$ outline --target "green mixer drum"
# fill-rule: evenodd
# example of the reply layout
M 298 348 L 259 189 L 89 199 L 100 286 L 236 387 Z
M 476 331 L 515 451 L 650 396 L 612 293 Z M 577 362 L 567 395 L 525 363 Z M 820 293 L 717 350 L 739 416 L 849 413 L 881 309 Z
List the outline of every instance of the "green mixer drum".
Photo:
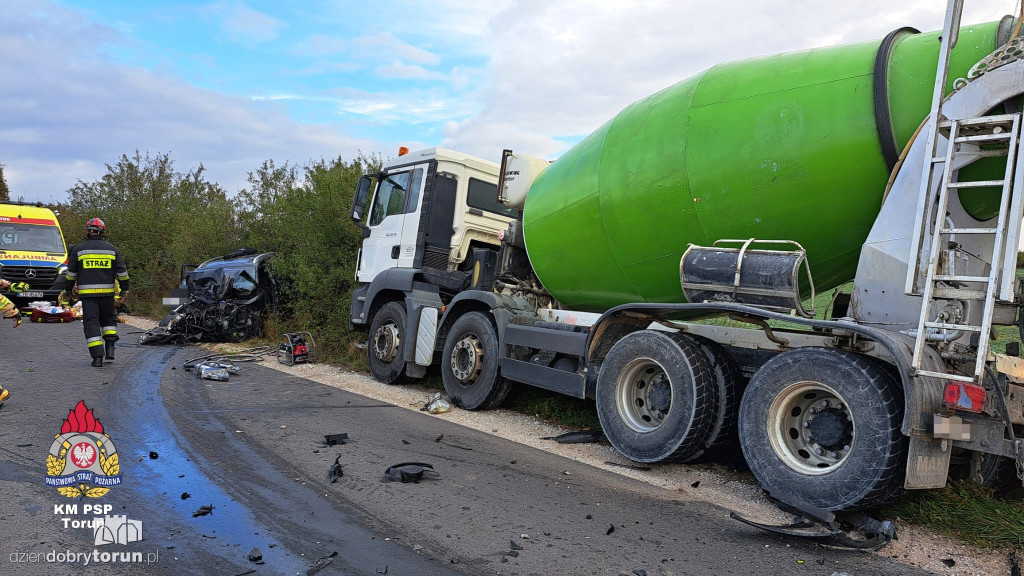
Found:
M 918 34 L 901 29 L 883 40 L 803 51 L 721 64 L 628 106 L 545 169 L 531 187 L 524 210 L 524 233 L 529 258 L 544 286 L 567 308 L 598 311 L 626 302 L 682 302 L 678 264 L 689 243 L 708 245 L 719 239 L 788 239 L 805 246 L 816 287 L 820 292 L 853 278 L 860 249 L 879 209 L 891 165 L 929 111 L 939 48 L 938 33 Z M 950 84 L 996 47 L 1006 24 L 990 23 L 963 28 L 950 65 Z

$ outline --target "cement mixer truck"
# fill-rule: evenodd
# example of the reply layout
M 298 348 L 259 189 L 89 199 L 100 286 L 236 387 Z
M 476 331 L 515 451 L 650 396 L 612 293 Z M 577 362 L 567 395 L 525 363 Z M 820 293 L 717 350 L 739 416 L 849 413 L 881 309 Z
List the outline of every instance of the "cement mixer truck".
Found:
M 635 462 L 699 462 L 741 453 L 756 479 L 772 493 L 831 512 L 879 507 L 907 490 L 943 487 L 952 473 L 984 483 L 1019 479 L 1024 455 L 1024 365 L 1017 346 L 992 350 L 994 326 L 1024 326 L 1015 264 L 1021 228 L 1024 169 L 1019 146 L 1024 70 L 1024 47 L 1018 19 L 960 26 L 961 3 L 951 1 L 943 32 L 896 29 L 884 39 L 721 64 L 632 104 L 553 162 L 505 151 L 500 163 L 437 147 L 403 154 L 358 181 L 351 216 L 364 232 L 350 314 L 351 328 L 366 330 L 368 363 L 375 379 L 391 384 L 422 377 L 436 365 L 452 402 L 469 411 L 497 407 L 515 382 L 594 401 L 604 433 L 616 450 Z M 815 295 L 845 284 L 822 311 L 812 309 Z

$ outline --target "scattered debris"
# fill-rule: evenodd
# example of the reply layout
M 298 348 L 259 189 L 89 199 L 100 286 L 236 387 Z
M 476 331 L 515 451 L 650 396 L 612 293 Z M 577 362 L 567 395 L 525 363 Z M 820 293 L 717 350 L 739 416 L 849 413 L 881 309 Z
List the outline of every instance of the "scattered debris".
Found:
M 403 445 L 409 445 L 412 444 L 408 441 L 404 439 L 401 440 L 401 441 Z
M 154 451 L 150 451 L 149 454 L 149 459 L 154 460 L 159 458 L 159 454 L 158 453 Z
M 186 491 L 181 494 L 181 498 L 182 500 L 186 500 L 190 498 L 191 496 L 191 494 Z
M 643 471 L 649 471 L 652 469 L 647 466 L 642 466 L 630 464 L 626 464 L 609 461 L 606 461 L 605 464 L 634 470 Z
M 196 367 L 196 374 L 203 379 L 218 381 L 228 381 L 230 376 L 229 371 L 218 363 L 214 362 L 206 362 Z
M 204 515 L 212 514 L 212 512 L 215 507 L 212 505 L 203 505 L 193 513 L 193 517 L 206 516 Z
M 413 547 L 413 551 L 416 552 L 417 552 L 423 549 L 423 546 L 418 544 L 415 544 Z
M 507 556 L 514 557 L 518 557 L 519 553 L 518 551 L 512 550 L 507 553 Z
M 332 563 L 334 559 L 339 553 L 335 551 L 328 555 L 318 558 L 310 568 L 306 571 L 306 576 L 311 576 L 315 574 Z
M 590 520 L 592 519 L 592 515 L 591 514 L 587 514 L 585 517 L 585 519 Z
M 438 391 L 430 400 L 426 402 L 420 410 L 422 411 L 426 411 L 432 414 L 438 414 L 445 413 L 451 410 L 451 403 Z
M 383 569 L 383 571 L 379 568 L 376 569 L 376 573 L 379 574 L 388 574 L 388 565 L 385 565 Z
M 611 535 L 615 530 L 615 528 L 613 524 L 610 524 L 610 525 L 607 531 L 606 530 L 606 535 Z
M 510 540 L 510 546 L 511 550 L 515 551 L 524 549 L 523 547 L 512 540 Z
M 944 564 L 946 566 L 951 568 L 955 566 L 956 565 L 956 561 L 954 559 L 950 558 L 942 558 L 944 559 L 940 559 L 940 562 Z
M 444 438 L 444 434 L 442 432 L 442 434 L 437 437 L 436 437 L 434 441 L 438 443 Z
M 502 562 L 500 563 L 506 563 L 508 562 L 508 558 L 506 556 L 502 556 L 500 561 Z
M 337 479 L 343 477 L 343 471 L 339 461 L 340 459 L 340 454 L 336 459 L 334 463 L 330 468 L 327 474 L 327 478 L 330 484 L 336 483 Z
M 633 571 L 634 576 L 647 576 L 647 571 L 644 569 L 638 569 Z
M 382 481 L 393 482 L 398 481 L 404 483 L 417 483 L 421 480 L 426 479 L 437 479 L 441 477 L 433 468 L 432 464 L 413 462 L 396 464 L 390 467 L 386 470 Z
M 751 526 L 774 533 L 815 539 L 826 542 L 832 546 L 859 549 L 877 549 L 889 543 L 895 536 L 895 525 L 890 521 L 880 521 L 860 513 L 852 512 L 833 513 L 816 507 L 811 504 L 780 494 L 772 492 L 768 495 L 784 512 L 796 515 L 792 523 L 784 525 L 774 525 L 764 524 L 745 517 L 735 512 L 730 512 L 730 517 Z
M 693 488 L 698 488 L 701 482 L 699 481 L 701 480 L 698 480 L 694 482 L 689 485 Z
M 26 447 L 30 447 L 33 445 L 30 443 L 26 443 L 28 444 L 17 444 L 16 447 L 22 448 Z
M 262 560 L 262 552 L 258 547 L 254 547 L 250 552 L 248 556 L 248 560 L 252 562 L 258 562 Z
M 248 575 L 256 573 L 256 569 L 251 569 L 247 571 L 238 574 L 235 576 L 248 576 Z M 172 548 L 174 547 L 169 547 Z
M 554 440 L 561 444 L 591 443 L 608 441 L 607 440 L 602 430 L 586 430 L 582 431 L 570 432 L 557 436 L 542 437 L 541 440 Z
M 341 433 L 335 434 L 324 435 L 325 441 L 325 446 L 332 446 L 340 444 L 344 445 L 349 438 L 348 433 Z
M 524 534 L 526 533 L 520 535 L 521 539 L 527 540 L 531 539 L 530 538 L 529 534 Z

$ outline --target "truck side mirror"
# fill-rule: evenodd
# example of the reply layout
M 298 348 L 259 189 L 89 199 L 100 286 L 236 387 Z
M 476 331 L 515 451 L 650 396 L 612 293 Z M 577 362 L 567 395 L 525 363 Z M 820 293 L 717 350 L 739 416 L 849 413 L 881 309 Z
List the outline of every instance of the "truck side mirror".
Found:
M 366 205 L 369 198 L 370 190 L 373 188 L 374 178 L 370 176 L 365 175 L 360 177 L 354 196 L 351 217 L 356 224 L 364 227 L 362 223 L 364 219 Z

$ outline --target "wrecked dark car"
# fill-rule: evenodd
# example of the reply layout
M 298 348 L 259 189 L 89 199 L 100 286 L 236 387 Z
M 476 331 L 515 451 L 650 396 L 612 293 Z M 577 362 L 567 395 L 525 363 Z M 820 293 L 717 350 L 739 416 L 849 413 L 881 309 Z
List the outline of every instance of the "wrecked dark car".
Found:
M 265 263 L 276 253 L 260 253 L 251 249 L 240 249 L 226 255 L 208 260 L 197 266 L 182 266 L 182 283 L 163 303 L 175 306 L 160 324 L 159 328 L 146 333 L 140 340 L 140 344 L 157 344 L 175 342 L 239 342 L 261 334 L 266 316 L 276 306 L 277 286 Z

